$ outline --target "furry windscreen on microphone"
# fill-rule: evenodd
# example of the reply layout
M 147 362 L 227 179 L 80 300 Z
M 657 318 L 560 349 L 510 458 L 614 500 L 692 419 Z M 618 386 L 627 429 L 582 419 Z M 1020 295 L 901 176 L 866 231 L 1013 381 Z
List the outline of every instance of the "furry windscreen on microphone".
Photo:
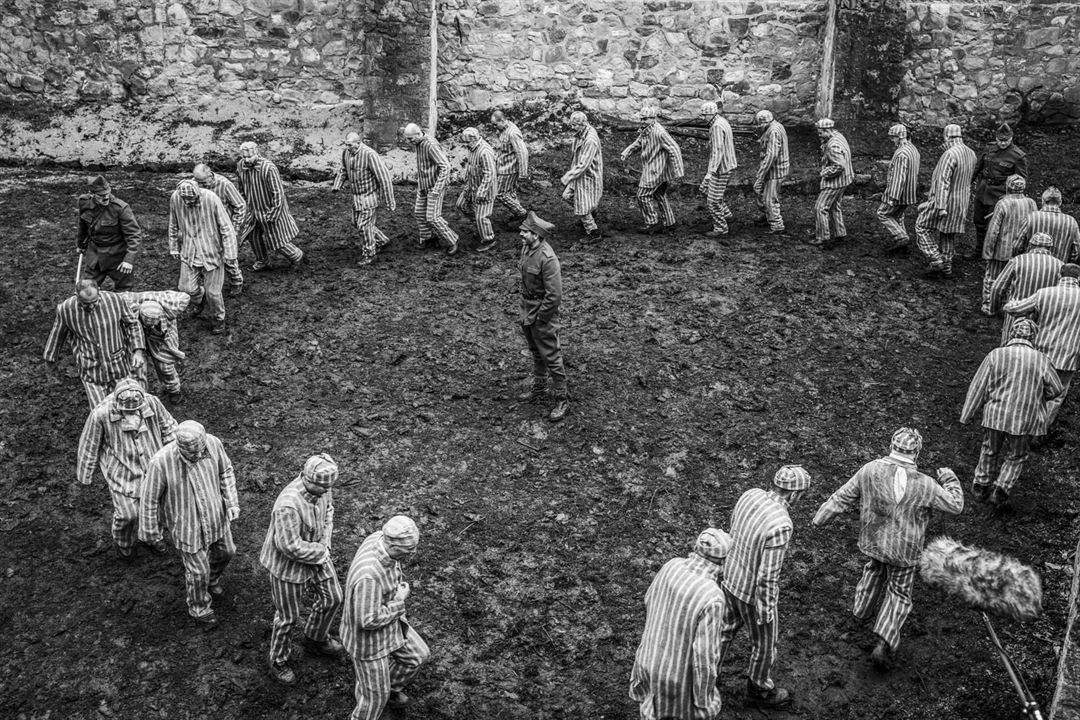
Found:
M 1013 558 L 990 551 L 964 545 L 950 538 L 942 536 L 931 541 L 923 551 L 920 561 L 920 573 L 924 581 L 962 599 L 970 605 L 986 612 L 1018 619 L 1034 618 L 1041 613 L 1042 590 L 1040 577 L 1035 570 Z

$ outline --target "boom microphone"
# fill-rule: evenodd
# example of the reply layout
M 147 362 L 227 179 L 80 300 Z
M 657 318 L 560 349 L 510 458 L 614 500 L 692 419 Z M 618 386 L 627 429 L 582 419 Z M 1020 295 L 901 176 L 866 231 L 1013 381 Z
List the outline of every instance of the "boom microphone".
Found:
M 988 613 L 1021 620 L 1037 617 L 1041 612 L 1042 591 L 1040 578 L 1036 571 L 1013 558 L 987 550 L 964 545 L 950 538 L 942 536 L 931 541 L 924 550 L 920 562 L 920 574 L 927 583 L 960 598 L 973 607 Z

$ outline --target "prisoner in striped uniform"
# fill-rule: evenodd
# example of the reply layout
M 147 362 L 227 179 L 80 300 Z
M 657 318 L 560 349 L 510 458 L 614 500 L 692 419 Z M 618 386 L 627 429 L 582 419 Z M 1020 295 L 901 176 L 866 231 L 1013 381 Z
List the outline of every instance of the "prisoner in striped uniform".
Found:
M 990 294 L 994 282 L 1012 257 L 1012 250 L 1031 213 L 1037 210 L 1035 201 L 1023 194 L 1026 187 L 1026 181 L 1021 175 L 1011 175 L 1006 183 L 1007 193 L 996 203 L 988 226 L 986 227 L 982 245 L 982 256 L 986 264 L 982 289 L 982 313 L 990 315 Z
M 729 230 L 728 221 L 733 214 L 725 198 L 727 186 L 732 172 L 737 166 L 732 129 L 729 122 L 721 115 L 717 103 L 707 102 L 702 105 L 701 114 L 709 123 L 709 156 L 704 177 L 699 189 L 706 197 L 706 206 L 712 221 L 712 229 L 704 234 L 708 237 L 721 237 L 727 235 Z
M 908 249 L 909 235 L 904 224 L 904 215 L 908 207 L 916 203 L 918 176 L 921 160 L 921 156 L 917 148 L 908 138 L 907 128 L 902 124 L 895 124 L 889 128 L 888 134 L 895 148 L 889 164 L 884 192 L 876 214 L 878 219 L 892 239 L 892 243 L 885 252 L 896 252 Z
M 1046 423 L 1047 431 L 1054 422 L 1071 384 L 1074 375 L 1080 364 L 1080 286 L 1077 279 L 1080 274 L 1080 265 L 1070 263 L 1060 267 L 1061 278 L 1057 285 L 1040 289 L 1027 298 L 1010 301 L 1003 308 L 1007 314 L 1021 316 L 1029 314 L 1038 322 L 1038 331 L 1033 341 L 1033 346 L 1046 355 L 1056 372 L 1063 388 L 1062 394 L 1048 403 Z
M 1061 193 L 1056 187 L 1049 187 L 1041 194 L 1042 208 L 1030 215 L 1026 224 L 1019 234 L 1012 254 L 1017 255 L 1025 251 L 1032 237 L 1038 233 L 1046 233 L 1053 239 L 1052 254 L 1064 262 L 1076 262 L 1080 256 L 1080 227 L 1075 219 L 1060 209 Z
M 973 478 L 973 495 L 980 500 L 989 500 L 996 508 L 1007 502 L 1011 489 L 1020 476 L 1027 455 L 1031 436 L 1040 434 L 1044 431 L 1049 403 L 1064 394 L 1064 389 L 1047 356 L 1033 347 L 1032 342 L 1038 331 L 1036 324 L 1028 318 L 1020 318 L 1012 324 L 1010 342 L 990 351 L 983 360 L 970 384 L 960 418 L 962 424 L 970 423 L 981 406 L 983 434 L 980 456 Z M 992 476 L 1000 463 L 996 479 Z M 992 496 L 990 489 L 991 481 L 994 485 Z
M 458 251 L 458 236 L 450 227 L 442 215 L 442 207 L 450 173 L 450 163 L 437 140 L 424 134 L 418 125 L 411 123 L 405 126 L 402 131 L 405 138 L 415 149 L 417 168 L 417 192 L 414 207 L 414 217 L 418 226 L 420 247 L 426 246 L 433 236 L 447 245 L 447 253 L 451 255 Z
M 190 616 L 206 628 L 216 626 L 217 619 L 212 607 L 212 596 L 219 597 L 225 594 L 220 582 L 220 576 L 236 552 L 230 525 L 240 514 L 233 466 L 220 440 L 196 421 L 184 421 L 177 426 L 174 441 L 167 444 L 152 457 L 140 490 L 139 538 L 148 544 L 161 545 L 164 529 L 168 529 L 185 568 L 186 600 Z
M 290 211 L 283 183 L 276 165 L 268 159 L 260 156 L 258 146 L 253 142 L 248 141 L 240 145 L 241 156 L 236 169 L 238 181 L 237 185 L 245 200 L 249 212 L 244 227 L 238 230 L 240 236 L 249 236 L 256 261 L 251 268 L 257 272 L 272 269 L 271 257 L 276 252 L 282 254 L 292 266 L 303 261 L 304 253 L 293 243 L 300 232 Z
M 138 318 L 143 330 L 146 351 L 170 402 L 176 404 L 182 401 L 180 379 L 176 365 L 185 359 L 186 355 L 179 347 L 177 320 L 190 303 L 190 297 L 186 292 L 170 291 L 121 292 L 121 296 Z M 145 363 L 136 374 L 143 386 L 149 387 Z
M 571 166 L 561 178 L 561 183 L 565 186 L 561 198 L 573 206 L 574 212 L 586 233 L 582 240 L 598 240 L 602 237 L 594 216 L 603 191 L 603 168 L 602 149 L 597 132 L 589 123 L 585 114 L 576 110 L 570 117 L 569 123 L 574 132 L 572 147 Z
M 44 360 L 49 364 L 55 363 L 65 342 L 70 338 L 75 363 L 78 368 L 91 411 L 113 390 L 116 382 L 142 367 L 145 362 L 143 333 L 137 318 L 127 304 L 118 294 L 100 290 L 94 280 L 81 280 L 77 288 L 77 294 L 57 305 L 54 322 L 44 350 Z
M 477 128 L 470 127 L 463 129 L 462 138 L 470 151 L 467 159 L 464 178 L 464 184 L 457 201 L 457 207 L 465 215 L 473 218 L 481 243 L 477 250 L 484 251 L 494 248 L 495 238 L 490 218 L 493 211 L 496 192 L 496 162 L 494 150 L 481 136 Z
M 645 106 L 640 113 L 640 130 L 634 142 L 622 151 L 620 159 L 625 161 L 634 153 L 640 153 L 641 171 L 638 183 L 637 200 L 645 224 L 641 232 L 650 233 L 662 228 L 666 230 L 672 228 L 676 221 L 673 210 L 667 197 L 670 182 L 678 182 L 685 174 L 680 148 L 667 131 L 658 122 L 659 109 L 654 106 Z
M 791 701 L 790 691 L 775 685 L 771 673 L 776 657 L 776 643 L 778 632 L 779 575 L 793 528 L 787 509 L 811 486 L 810 474 L 799 465 L 785 465 L 776 472 L 770 489 L 753 488 L 743 493 L 733 509 L 730 530 L 734 545 L 727 558 L 722 586 L 726 595 L 725 617 L 722 632 L 721 662 L 735 635 L 744 624 L 748 629 L 752 645 L 747 684 L 747 702 L 764 707 L 779 707 Z
M 92 484 L 95 468 L 99 469 L 107 484 L 113 504 L 111 532 L 119 554 L 122 559 L 131 559 L 137 535 L 139 519 L 138 507 L 140 487 L 152 456 L 166 444 L 173 441 L 176 421 L 155 396 L 145 392 L 134 379 L 121 379 L 111 394 L 91 412 L 84 424 L 78 447 L 76 478 L 83 486 Z M 153 546 L 159 552 L 165 548 Z
M 641 720 L 658 720 L 665 718 L 688 720 L 712 720 L 720 715 L 722 700 L 718 686 L 720 654 L 720 633 L 725 607 L 725 596 L 718 583 L 725 558 L 731 546 L 731 537 L 723 530 L 708 528 L 700 534 L 691 553 L 685 558 L 675 558 L 668 561 L 655 576 L 645 596 L 646 622 L 630 676 L 630 697 L 639 703 Z
M 502 110 L 495 110 L 491 116 L 491 121 L 500 132 L 492 145 L 496 156 L 497 176 L 497 189 L 496 200 L 506 206 L 513 215 L 513 221 L 524 219 L 528 212 L 518 199 L 517 190 L 519 182 L 528 178 L 529 172 L 529 151 L 522 134 L 516 124 L 506 119 Z
M 403 688 L 416 674 L 430 654 L 427 644 L 405 617 L 405 602 L 410 594 L 409 584 L 403 578 L 401 563 L 415 554 L 419 539 L 419 530 L 410 518 L 398 515 L 391 518 L 380 531 L 369 535 L 359 547 L 352 561 L 347 578 L 340 633 L 344 645 L 352 659 L 356 678 L 355 687 L 356 704 L 350 720 L 378 720 L 385 708 L 402 709 L 411 702 Z
M 212 191 L 219 198 L 226 209 L 234 229 L 238 233 L 237 242 L 238 250 L 246 239 L 246 235 L 240 235 L 240 228 L 247 227 L 250 233 L 251 223 L 246 221 L 248 211 L 246 203 L 236 186 L 226 177 L 215 173 L 205 163 L 199 163 L 193 167 L 193 178 L 200 187 Z M 230 296 L 241 295 L 244 282 L 239 264 L 226 266 L 226 277 Z
M 966 218 L 971 196 L 971 181 L 977 159 L 974 152 L 963 143 L 960 125 L 950 124 L 944 128 L 945 149 L 932 174 L 927 200 L 919 206 L 919 211 L 915 224 L 917 246 L 929 261 L 931 274 L 951 278 L 956 242 L 965 229 Z
M 856 618 L 868 619 L 877 615 L 872 629 L 879 639 L 871 655 L 872 660 L 880 669 L 887 670 L 893 666 L 893 654 L 899 645 L 901 629 L 912 608 L 912 591 L 924 542 L 926 528 L 935 511 L 957 516 L 964 508 L 963 489 L 954 472 L 948 468 L 939 468 L 934 479 L 918 471 L 916 461 L 922 447 L 922 437 L 916 429 L 901 427 L 892 437 L 889 455 L 865 464 L 821 505 L 812 521 L 813 526 L 823 526 L 839 514 L 860 507 L 859 550 L 868 558 L 855 591 L 853 613 Z
M 329 635 L 331 623 L 342 602 L 342 591 L 330 552 L 332 536 L 334 511 L 332 488 L 338 477 L 338 466 L 329 455 L 322 453 L 308 458 L 300 474 L 281 491 L 273 506 L 270 523 L 259 558 L 260 564 L 270 572 L 271 595 L 275 611 L 269 646 L 269 673 L 274 679 L 285 684 L 293 684 L 296 680 L 295 672 L 288 664 L 290 652 L 290 632 L 300 618 L 305 591 L 310 589 L 316 597 L 304 629 L 303 645 L 309 652 L 330 656 L 340 656 L 345 652 L 342 644 Z
M 178 290 L 189 294 L 197 315 L 205 307 L 211 320 L 211 333 L 216 334 L 224 333 L 226 312 L 222 292 L 225 279 L 225 265 L 238 268 L 236 235 L 231 221 L 220 199 L 211 191 L 200 188 L 194 180 L 184 180 L 179 183 L 170 200 L 168 231 L 169 253 L 181 262 Z
M 392 213 L 397 208 L 389 169 L 378 153 L 364 143 L 358 133 L 350 132 L 346 137 L 338 171 L 331 189 L 335 192 L 348 185 L 352 198 L 352 220 L 361 237 L 361 256 L 357 264 L 366 265 L 372 262 L 377 251 L 386 246 L 390 239 L 375 225 L 376 211 L 380 205 Z
M 1063 262 L 1051 254 L 1052 239 L 1043 232 L 1034 236 L 1029 243 L 1027 252 L 1008 261 L 990 288 L 990 313 L 995 314 L 1002 310 L 1004 304 L 1011 299 L 1023 299 L 1032 295 L 1039 289 L 1053 286 L 1058 280 Z M 1013 315 L 1005 314 L 1003 321 L 1001 343 L 1005 343 L 1010 339 Z
M 815 203 L 815 229 L 809 244 L 818 245 L 845 240 L 847 236 L 841 204 L 842 200 L 847 188 L 854 180 L 854 173 L 852 168 L 850 147 L 846 139 L 835 127 L 834 121 L 830 118 L 823 118 L 817 121 L 816 126 L 822 150 L 819 186 L 819 194 Z
M 786 233 L 780 205 L 779 193 L 782 180 L 790 174 L 790 162 L 786 129 L 768 110 L 761 110 L 755 116 L 755 124 L 763 129 L 758 141 L 761 157 L 752 187 L 758 198 L 758 204 L 763 213 L 763 221 L 769 225 L 772 234 L 782 235 Z

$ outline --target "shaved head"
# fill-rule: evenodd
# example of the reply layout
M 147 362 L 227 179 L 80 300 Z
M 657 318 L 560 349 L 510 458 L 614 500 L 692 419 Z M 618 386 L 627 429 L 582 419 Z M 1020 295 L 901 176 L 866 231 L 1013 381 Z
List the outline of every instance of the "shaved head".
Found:
M 210 179 L 213 174 L 210 168 L 204 163 L 198 163 L 193 169 L 193 176 L 196 181 L 201 183 Z
M 415 138 L 420 136 L 423 134 L 421 129 L 416 123 L 410 123 L 405 125 L 402 132 L 406 138 Z
M 345 142 L 347 144 L 352 144 L 361 142 L 361 138 L 359 134 L 355 132 L 351 132 L 346 135 Z

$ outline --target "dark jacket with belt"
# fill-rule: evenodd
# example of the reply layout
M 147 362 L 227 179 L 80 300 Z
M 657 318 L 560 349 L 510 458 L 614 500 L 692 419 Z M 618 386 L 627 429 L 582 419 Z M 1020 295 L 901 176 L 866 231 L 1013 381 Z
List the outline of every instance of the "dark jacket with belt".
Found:
M 992 147 L 980 155 L 975 170 L 976 187 L 975 192 L 975 199 L 985 205 L 992 207 L 1006 192 L 1005 182 L 1010 175 L 1017 174 L 1027 179 L 1028 173 L 1028 160 L 1025 152 L 1014 144 L 1003 149 Z
M 86 267 L 107 271 L 115 269 L 123 262 L 133 263 L 141 238 L 141 230 L 129 205 L 116 197 L 112 197 L 107 205 L 97 205 L 91 195 L 83 195 L 78 198 L 79 217 L 77 243 L 78 248 L 85 252 Z
M 520 319 L 521 325 L 531 325 L 538 322 L 545 323 L 552 321 L 557 315 L 562 296 L 561 270 L 558 258 L 548 243 L 544 240 L 534 249 L 523 248 L 520 264 L 522 297 Z

